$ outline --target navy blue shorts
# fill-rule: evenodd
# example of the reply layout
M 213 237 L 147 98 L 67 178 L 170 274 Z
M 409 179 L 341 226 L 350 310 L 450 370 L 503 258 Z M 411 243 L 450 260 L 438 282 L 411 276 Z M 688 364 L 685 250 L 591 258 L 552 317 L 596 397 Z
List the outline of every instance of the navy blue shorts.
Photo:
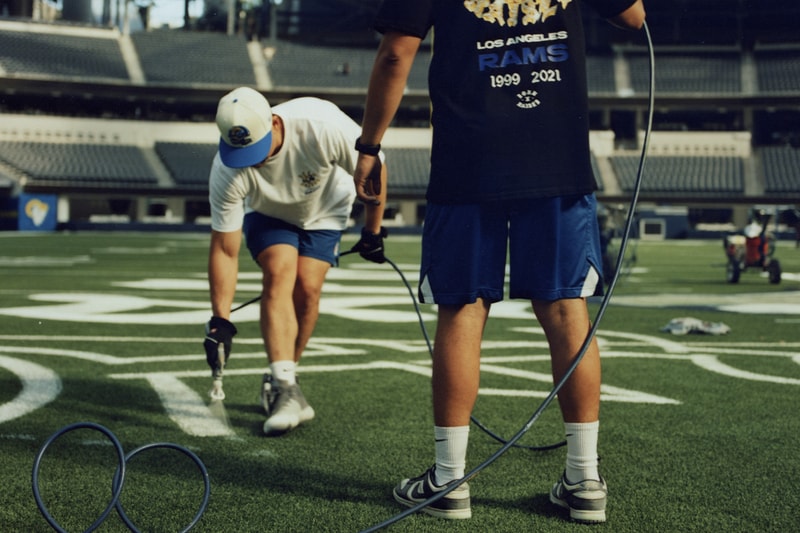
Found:
M 258 255 L 265 249 L 272 245 L 279 244 L 287 244 L 296 247 L 300 256 L 315 258 L 329 263 L 333 266 L 337 266 L 339 248 L 342 232 L 337 230 L 305 230 L 282 220 L 264 215 L 256 212 L 250 212 L 244 216 L 243 230 L 248 248 L 253 259 L 257 259 Z
M 479 297 L 490 303 L 503 300 L 507 258 L 509 269 L 509 298 L 550 301 L 602 294 L 602 265 L 595 196 L 584 195 L 488 204 L 450 205 L 427 204 L 423 235 L 419 293 L 420 301 L 445 305 L 461 305 L 475 302 Z

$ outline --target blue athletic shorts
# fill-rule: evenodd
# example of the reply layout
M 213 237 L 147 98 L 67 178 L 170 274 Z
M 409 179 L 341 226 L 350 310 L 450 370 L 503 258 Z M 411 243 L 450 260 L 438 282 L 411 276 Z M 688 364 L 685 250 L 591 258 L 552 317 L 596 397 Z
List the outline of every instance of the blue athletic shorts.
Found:
M 595 195 L 585 195 L 485 204 L 454 205 L 428 204 L 424 222 L 419 292 L 420 302 L 447 305 L 461 305 L 475 302 L 479 297 L 492 304 L 503 299 L 507 256 L 509 267 L 509 298 L 550 301 L 602 294 L 602 265 Z
M 315 258 L 329 263 L 333 266 L 337 266 L 340 239 L 343 232 L 336 230 L 305 230 L 279 219 L 271 217 L 255 212 L 250 212 L 244 216 L 243 232 L 245 236 L 247 246 L 253 259 L 257 259 L 258 255 L 269 246 L 277 244 L 287 244 L 296 247 L 300 256 Z

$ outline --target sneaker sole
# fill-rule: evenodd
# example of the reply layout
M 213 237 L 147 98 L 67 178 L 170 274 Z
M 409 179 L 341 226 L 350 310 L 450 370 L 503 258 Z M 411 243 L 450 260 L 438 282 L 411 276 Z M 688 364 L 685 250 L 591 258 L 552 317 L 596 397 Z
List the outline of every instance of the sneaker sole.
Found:
M 263 433 L 267 436 L 279 436 L 284 434 L 304 423 L 313 419 L 315 415 L 314 409 L 309 406 L 300 411 L 298 416 L 276 418 L 276 416 L 271 417 L 263 424 Z
M 569 511 L 570 519 L 576 522 L 591 524 L 596 523 L 602 523 L 606 521 L 606 514 L 605 510 L 583 510 L 570 507 L 567 502 L 556 497 L 550 492 L 550 502 Z
M 462 509 L 440 509 L 429 506 L 421 508 L 421 511 L 431 516 L 444 519 L 470 519 L 472 515 L 470 506 Z M 393 490 L 394 499 L 399 503 L 410 508 L 415 506 L 422 502 L 410 500 L 404 497 Z M 438 503 L 443 501 L 447 498 L 442 498 L 435 503 Z

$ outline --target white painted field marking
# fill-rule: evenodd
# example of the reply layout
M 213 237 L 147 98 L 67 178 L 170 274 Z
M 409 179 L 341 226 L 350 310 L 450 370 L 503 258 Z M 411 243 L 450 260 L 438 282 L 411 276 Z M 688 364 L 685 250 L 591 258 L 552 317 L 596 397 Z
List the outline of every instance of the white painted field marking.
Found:
M 638 391 L 633 391 L 605 385 L 601 385 L 601 402 L 615 402 L 642 403 L 662 405 L 678 405 L 682 402 L 673 399 L 645 393 Z M 521 398 L 536 398 L 545 399 L 550 393 L 550 391 L 513 390 L 507 389 L 480 388 L 479 395 Z
M 183 379 L 208 377 L 208 371 L 178 371 L 172 372 L 117 373 L 109 375 L 111 379 L 128 380 L 145 379 L 155 389 L 161 400 L 169 417 L 186 433 L 196 436 L 229 436 L 233 434 L 232 430 L 219 421 L 218 417 L 214 417 L 202 397 L 182 382 Z M 375 370 L 398 370 L 430 378 L 431 370 L 429 359 L 415 362 L 378 361 L 350 364 L 325 364 L 303 365 L 302 374 L 325 373 L 360 372 Z M 659 404 L 680 404 L 677 400 L 611 386 L 603 385 L 601 389 L 601 401 L 608 401 Z M 481 370 L 485 372 L 516 377 L 530 381 L 551 382 L 550 374 L 482 364 Z M 478 394 L 522 398 L 531 397 L 544 398 L 549 394 L 549 390 L 537 391 L 513 389 L 481 388 Z M 264 369 L 226 369 L 226 377 L 237 376 L 260 376 Z M 528 360 L 532 359 L 541 360 L 543 356 L 528 356 Z M 517 356 L 516 361 L 525 361 L 524 356 Z
M 0 315 L 31 319 L 101 324 L 152 325 L 171 325 L 204 324 L 211 315 L 207 302 L 173 299 L 150 298 L 139 296 L 91 293 L 47 293 L 30 295 L 31 300 L 51 303 L 39 305 L 11 307 L 0 307 Z M 362 295 L 356 295 L 359 291 L 346 290 L 347 296 L 323 297 L 319 313 L 357 321 L 391 323 L 415 323 L 419 318 L 410 303 L 408 296 L 393 288 L 391 295 L 372 290 Z M 236 322 L 254 322 L 259 320 L 259 305 L 251 305 L 236 313 Z M 435 320 L 434 313 L 423 313 L 423 320 Z M 169 311 L 146 312 L 153 308 L 173 309 Z M 399 306 L 403 309 L 388 309 L 383 306 Z
M 690 362 L 710 371 L 741 379 L 796 385 L 800 384 L 800 380 L 775 376 L 767 376 L 739 370 L 719 362 L 718 357 L 707 353 L 746 353 L 759 357 L 790 357 L 800 364 L 800 355 L 770 347 L 792 348 L 778 343 L 762 345 L 760 350 L 737 349 L 734 345 L 701 348 L 705 353 L 697 353 L 696 348 L 665 338 L 619 332 L 603 332 L 603 337 L 609 344 L 632 344 L 663 350 L 659 352 L 636 350 L 604 350 L 603 357 L 611 358 L 669 359 Z M 182 380 L 196 378 L 208 378 L 208 369 L 182 371 L 115 373 L 107 376 L 112 379 L 145 379 L 157 393 L 169 418 L 188 434 L 199 436 L 231 436 L 235 433 L 211 413 L 203 397 Z M 483 348 L 489 352 L 482 359 L 482 371 L 543 383 L 551 383 L 550 370 L 541 372 L 508 367 L 503 365 L 531 363 L 549 364 L 546 342 L 538 338 L 528 341 L 485 341 Z M 364 346 L 404 353 L 427 353 L 427 346 L 421 341 L 401 341 L 323 337 L 314 339 L 309 345 L 307 362 L 316 358 L 340 355 L 362 355 L 367 353 Z M 94 352 L 54 348 L 1 346 L 0 352 L 76 358 L 110 366 L 129 365 L 133 363 L 156 363 L 203 359 L 197 355 L 178 355 L 119 357 Z M 430 358 L 420 360 L 407 362 L 383 361 L 349 364 L 303 364 L 302 373 L 341 372 L 360 372 L 372 370 L 399 370 L 430 378 Z M 608 401 L 670 405 L 680 404 L 678 400 L 604 384 L 601 389 L 602 401 Z M 546 397 L 548 390 L 486 388 L 480 388 L 480 394 L 510 397 Z M 226 376 L 259 376 L 263 371 L 263 365 L 253 368 L 231 368 L 226 370 Z M 52 382 L 59 379 L 54 373 L 37 365 L 22 362 L 30 366 L 25 367 L 25 377 L 46 374 Z M 26 400 L 27 409 L 3 406 L 14 417 L 22 416 L 43 403 L 38 393 L 38 403 Z M 492 350 L 525 349 L 540 353 L 491 355 Z M 237 360 L 265 359 L 261 350 L 246 354 L 237 354 Z M 539 328 L 531 328 L 530 333 L 542 335 Z M 47 402 L 52 400 L 55 389 L 51 387 Z M 195 344 L 196 339 L 173 339 Z M 100 337 L 107 343 L 110 337 Z M 120 336 L 117 340 L 131 339 Z
M 0 405 L 0 424 L 23 416 L 44 406 L 56 399 L 62 389 L 62 383 L 58 375 L 50 369 L 31 362 L 9 357 L 0 356 L 0 366 L 17 376 L 20 380 L 22 388 L 19 394 L 10 402 Z
M 714 294 L 691 293 L 669 294 L 615 295 L 612 299 L 612 305 L 654 308 L 697 306 L 747 314 L 800 314 L 800 291 L 793 290 L 784 292 L 760 293 Z
M 168 373 L 147 373 L 142 376 L 148 381 L 157 393 L 168 416 L 187 434 L 202 437 L 217 437 L 231 436 L 235 433 L 213 414 L 200 395 L 181 381 Z
M 723 375 L 751 381 L 767 382 L 771 383 L 795 385 L 800 385 L 800 379 L 790 378 L 756 373 L 735 368 L 720 361 L 717 355 L 693 355 L 692 360 L 695 364 L 707 370 Z
M 601 384 L 601 401 L 663 404 L 680 404 L 681 402 L 668 398 L 637 391 Z M 552 384 L 552 376 L 550 372 L 535 372 L 481 363 L 481 372 L 515 377 L 535 381 Z M 523 396 L 544 398 L 549 395 L 549 391 L 529 391 L 493 389 L 481 389 L 481 394 L 503 396 Z
M 0 256 L 0 267 L 12 267 L 16 268 L 23 267 L 29 268 L 46 267 L 69 267 L 81 264 L 87 264 L 95 262 L 90 256 L 85 255 L 70 257 L 48 257 L 42 256 L 12 257 Z

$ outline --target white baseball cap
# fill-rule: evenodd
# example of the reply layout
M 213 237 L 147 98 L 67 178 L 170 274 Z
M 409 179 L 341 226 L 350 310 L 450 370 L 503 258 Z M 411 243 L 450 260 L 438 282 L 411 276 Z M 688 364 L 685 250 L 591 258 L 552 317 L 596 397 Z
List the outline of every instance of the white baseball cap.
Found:
M 216 122 L 220 132 L 219 153 L 224 165 L 234 168 L 240 168 L 252 166 L 262 162 L 268 156 L 272 142 L 272 116 L 270 104 L 261 93 L 248 87 L 240 87 L 220 98 L 216 116 Z

